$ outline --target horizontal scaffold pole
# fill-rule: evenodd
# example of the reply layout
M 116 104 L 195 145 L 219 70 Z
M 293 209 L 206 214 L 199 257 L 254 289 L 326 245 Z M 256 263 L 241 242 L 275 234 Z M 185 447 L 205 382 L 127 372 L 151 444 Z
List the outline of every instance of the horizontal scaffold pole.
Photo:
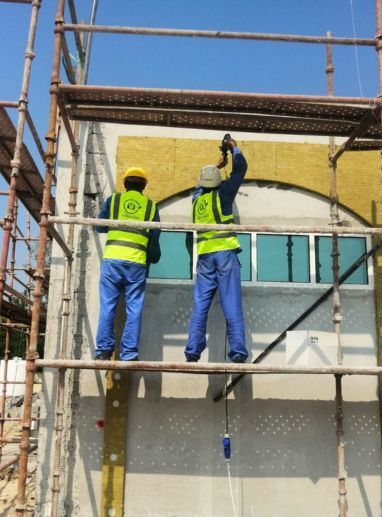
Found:
M 50 216 L 48 220 L 48 224 L 76 224 L 86 226 L 96 226 L 112 228 L 136 228 L 188 231 L 208 231 L 229 230 L 237 232 L 292 233 L 302 233 L 343 234 L 382 235 L 382 228 L 376 228 L 356 226 L 316 226 L 299 226 L 277 225 L 235 224 L 205 224 L 162 222 L 128 221 L 91 218 Z
M 154 106 L 172 105 L 177 100 L 183 100 L 188 97 L 192 97 L 193 103 L 202 106 L 209 102 L 214 104 L 229 100 L 230 103 L 251 103 L 261 101 L 316 103 L 319 104 L 338 104 L 366 106 L 370 108 L 374 108 L 381 104 L 382 100 L 376 97 L 359 97 L 312 95 L 280 94 L 266 93 L 231 92 L 224 91 L 204 90 L 173 89 L 153 88 L 136 88 L 115 86 L 80 85 L 62 84 L 58 87 L 60 92 L 64 94 L 68 103 L 83 104 L 83 94 L 87 95 L 88 99 L 98 95 L 107 95 L 109 106 L 123 105 L 123 99 L 138 95 L 153 97 L 158 99 L 149 99 L 155 102 Z M 134 99 L 132 100 L 133 107 L 139 106 L 139 102 Z M 94 105 L 94 102 L 87 102 L 86 104 Z M 200 98 L 201 104 L 197 103 Z
M 165 36 L 180 37 L 201 38 L 224 39 L 254 40 L 299 43 L 354 45 L 375 47 L 375 39 L 367 38 L 335 37 L 281 34 L 242 32 L 207 30 L 179 29 L 159 28 L 134 27 L 79 24 L 63 24 L 64 31 L 103 33 L 154 36 Z
M 20 103 L 16 102 L 10 101 L 0 100 L 0 107 L 9 108 L 18 108 L 19 104 Z
M 358 367 L 350 366 L 330 366 L 320 367 L 288 365 L 271 365 L 224 363 L 199 363 L 148 361 L 115 361 L 60 359 L 62 360 L 48 359 L 37 359 L 35 362 L 36 367 L 49 368 L 57 368 L 103 370 L 146 371 L 168 372 L 179 373 L 199 373 L 203 374 L 220 373 L 237 373 L 254 374 L 258 373 L 267 374 L 316 374 L 320 375 L 327 374 L 354 375 L 378 375 L 382 374 L 382 367 L 374 366 L 362 366 Z

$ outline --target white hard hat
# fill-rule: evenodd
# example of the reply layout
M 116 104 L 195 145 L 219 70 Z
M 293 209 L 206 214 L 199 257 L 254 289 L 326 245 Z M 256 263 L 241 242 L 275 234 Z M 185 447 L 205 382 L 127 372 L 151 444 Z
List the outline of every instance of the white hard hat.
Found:
M 202 168 L 200 172 L 199 179 L 199 185 L 208 188 L 212 188 L 216 187 L 221 184 L 222 180 L 221 173 L 217 167 L 213 165 L 209 165 Z

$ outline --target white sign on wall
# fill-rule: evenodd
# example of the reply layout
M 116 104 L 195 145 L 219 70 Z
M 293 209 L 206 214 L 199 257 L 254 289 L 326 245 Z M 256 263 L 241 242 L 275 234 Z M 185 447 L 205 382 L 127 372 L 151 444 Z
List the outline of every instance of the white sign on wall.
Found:
M 337 364 L 337 337 L 335 333 L 331 332 L 313 331 L 311 330 L 305 331 L 291 331 L 287 332 L 286 343 L 286 364 L 292 365 L 311 366 L 328 366 Z

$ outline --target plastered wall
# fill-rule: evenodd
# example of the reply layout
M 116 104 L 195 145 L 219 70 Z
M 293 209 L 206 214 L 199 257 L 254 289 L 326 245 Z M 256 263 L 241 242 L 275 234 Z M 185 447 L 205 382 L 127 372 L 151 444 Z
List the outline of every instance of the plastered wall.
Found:
M 238 515 L 268 517 L 278 515 L 326 517 L 337 514 L 337 485 L 334 384 L 332 377 L 256 376 L 246 378 L 230 396 L 228 408 L 233 453 L 230 465 L 231 487 L 220 443 L 225 427 L 225 404 L 212 401 L 225 382 L 221 377 L 167 374 L 140 374 L 105 377 L 103 372 L 83 371 L 67 375 L 68 395 L 64 411 L 68 429 L 63 452 L 59 515 L 88 516 L 137 516 L 224 517 L 233 515 L 231 488 Z M 120 175 L 126 167 L 139 164 L 146 167 L 151 177 L 147 194 L 160 202 L 193 186 L 200 166 L 216 161 L 221 133 L 157 128 L 96 125 L 89 134 L 84 130 L 80 163 L 79 212 L 86 216 L 96 215 L 102 202 L 116 188 L 121 190 Z M 350 515 L 379 515 L 381 511 L 380 442 L 378 387 L 376 378 L 344 378 L 344 403 L 348 498 Z M 288 142 L 259 135 L 235 135 L 249 162 L 248 178 L 294 185 L 321 195 L 328 196 L 327 144 L 322 140 L 290 138 Z M 140 353 L 141 359 L 182 361 L 192 303 L 192 284 L 152 283 L 147 288 Z M 70 326 L 72 356 L 88 359 L 93 357 L 98 314 L 98 273 L 104 239 L 88 228 L 76 229 L 75 277 L 73 281 L 73 309 Z M 322 293 L 322 287 L 308 290 L 286 286 L 249 286 L 243 288 L 247 343 L 253 358 Z M 344 289 L 342 300 L 344 316 L 343 329 L 345 364 L 376 364 L 380 326 L 374 302 L 381 297 L 379 283 L 376 289 Z M 370 225 L 379 214 L 380 168 L 378 153 L 357 153 L 342 158 L 338 172 L 340 203 Z M 55 372 L 45 372 L 37 497 L 37 515 L 49 515 L 51 454 L 54 435 Z M 54 250 L 48 323 L 46 357 L 55 357 L 59 341 L 59 315 L 63 259 L 56 245 Z M 208 328 L 209 344 L 206 361 L 224 360 L 224 323 L 217 299 L 211 309 Z M 60 148 L 58 176 L 58 214 L 66 211 L 70 149 L 63 139 Z M 326 301 L 301 328 L 331 331 L 331 300 Z M 275 364 L 283 363 L 285 350 L 283 343 L 266 361 Z M 123 306 L 116 321 L 119 333 L 123 323 Z M 309 213 L 309 194 L 305 206 Z M 96 423 L 104 419 L 104 428 Z M 165 210 L 171 214 L 171 203 Z

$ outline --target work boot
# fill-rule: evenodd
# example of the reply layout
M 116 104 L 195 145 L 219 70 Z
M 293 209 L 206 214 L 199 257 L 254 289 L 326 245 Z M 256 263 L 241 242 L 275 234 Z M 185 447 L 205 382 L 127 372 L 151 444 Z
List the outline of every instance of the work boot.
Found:
M 187 356 L 186 358 L 186 362 L 197 362 L 199 361 L 199 357 L 198 356 L 194 356 L 190 355 L 192 356 Z
M 110 360 L 112 355 L 112 352 L 106 351 L 99 351 L 101 352 L 97 352 L 95 356 L 95 360 Z
M 233 364 L 234 363 L 246 363 L 246 358 L 242 356 L 238 356 L 232 359 Z

